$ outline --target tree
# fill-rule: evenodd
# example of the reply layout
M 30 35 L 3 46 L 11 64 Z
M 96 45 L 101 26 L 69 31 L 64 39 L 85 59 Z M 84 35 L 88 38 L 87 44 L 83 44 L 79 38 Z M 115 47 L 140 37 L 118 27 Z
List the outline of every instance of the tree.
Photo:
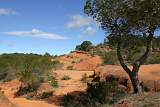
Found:
M 76 48 L 76 50 L 84 51 L 89 52 L 90 50 L 93 46 L 93 44 L 89 41 L 83 41 L 84 42 L 80 45 L 77 45 Z
M 135 93 L 137 93 L 141 91 L 140 82 L 138 78 L 138 74 L 140 66 L 144 63 L 150 54 L 152 50 L 152 43 L 154 35 L 154 33 L 160 26 L 160 1 L 158 0 L 86 0 L 86 5 L 85 3 L 84 9 L 85 13 L 92 17 L 93 18 L 100 23 L 102 29 L 106 31 L 106 33 L 108 33 L 116 38 L 115 40 L 117 45 L 117 53 L 118 59 L 121 65 L 125 71 L 126 71 L 130 78 L 133 86 L 134 92 Z M 133 66 L 131 70 L 125 62 L 125 61 L 122 54 L 122 47 L 121 47 L 124 41 L 126 41 L 126 37 L 129 35 L 140 35 L 145 37 L 146 41 L 145 47 L 146 47 L 144 54 L 142 56 L 132 63 Z

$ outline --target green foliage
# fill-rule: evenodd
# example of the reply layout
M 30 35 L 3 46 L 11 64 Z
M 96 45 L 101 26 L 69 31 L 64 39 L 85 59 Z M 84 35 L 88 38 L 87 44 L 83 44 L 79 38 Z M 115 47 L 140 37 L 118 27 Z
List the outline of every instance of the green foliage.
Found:
M 73 70 L 73 66 L 69 66 L 68 65 L 67 70 Z
M 44 56 L 51 57 L 51 55 L 50 54 L 46 52 L 44 55 Z
M 88 77 L 86 73 L 82 75 L 82 79 L 80 80 L 84 83 L 88 83 L 87 82 Z
M 28 100 L 33 100 L 33 99 L 36 94 L 36 92 L 32 92 L 28 94 L 23 97 L 26 98 Z
M 85 59 L 80 59 L 80 61 L 79 62 L 85 61 L 83 60 Z
M 111 64 L 115 65 L 119 64 L 116 51 L 111 51 L 106 53 L 102 56 L 103 62 L 103 64 Z
M 72 79 L 68 76 L 67 75 L 63 76 L 61 80 L 68 80 Z
M 20 54 L 17 53 L 13 54 L 6 54 L 0 55 L 0 80 L 6 82 L 4 81 L 9 81 L 15 78 L 17 78 L 24 83 L 26 87 L 19 91 L 23 93 L 29 92 L 33 92 L 34 91 L 39 87 L 40 83 L 45 82 L 46 80 L 47 75 L 49 75 L 51 70 L 53 69 L 55 62 L 54 64 L 51 60 L 51 56 L 49 55 L 43 55 L 45 56 L 34 54 Z
M 158 53 L 154 54 L 152 54 L 148 59 L 146 63 L 147 64 L 160 64 L 160 54 Z
M 77 45 L 75 50 L 82 51 L 84 51 L 89 52 L 91 48 L 92 49 L 93 48 L 93 44 L 89 41 L 84 41 L 81 45 Z
M 154 48 L 160 48 L 160 36 L 156 36 L 158 37 L 155 37 L 153 41 L 154 41 L 153 44 Z
M 145 51 L 145 47 L 139 47 L 141 46 L 137 47 L 139 46 L 135 47 L 131 49 L 126 49 L 123 53 L 125 56 L 126 54 L 126 60 L 131 63 L 133 63 L 137 60 L 143 55 Z
M 104 51 L 98 48 L 95 48 L 95 50 L 91 52 L 90 51 L 91 56 L 95 57 L 93 56 L 97 55 L 100 56 L 104 56 L 106 53 L 106 51 Z
M 128 74 L 136 72 L 138 72 L 141 65 L 144 64 L 149 55 L 151 51 L 152 46 L 152 42 L 154 38 L 154 34 L 156 30 L 159 30 L 160 22 L 160 1 L 158 0 L 86 0 L 86 5 L 85 3 L 84 10 L 86 14 L 87 14 L 100 23 L 102 29 L 106 31 L 106 33 L 109 33 L 111 37 L 115 37 L 113 41 L 110 41 L 114 44 L 117 43 L 117 55 L 121 65 Z M 130 52 L 127 50 L 133 49 L 135 45 L 136 44 L 132 44 L 132 42 L 136 43 L 138 42 L 131 39 L 129 38 L 133 36 L 142 36 L 145 38 L 146 42 L 141 42 L 144 43 L 146 48 L 145 53 L 140 56 L 136 61 L 131 61 L 133 66 L 134 65 L 132 70 L 129 69 L 126 63 L 125 64 L 126 57 L 122 52 L 122 48 L 120 47 L 124 47 L 126 48 L 124 52 Z M 133 84 L 137 83 L 136 85 L 133 85 L 134 89 L 134 92 L 137 93 L 141 90 L 138 89 L 138 83 L 136 81 L 132 81 Z M 131 80 L 135 80 L 133 79 L 135 75 L 129 75 Z M 136 57 L 138 56 L 136 53 Z M 130 49 L 127 48 L 129 47 Z
M 64 95 L 62 106 L 67 107 L 109 107 L 114 103 L 118 101 L 119 99 L 123 97 L 123 93 L 120 92 L 118 88 L 117 83 L 113 82 L 114 83 L 96 82 L 98 83 L 88 83 L 87 92 L 88 93 L 80 93 L 75 95 L 75 92 L 72 96 L 72 93 L 65 96 Z
M 52 75 L 54 76 L 48 76 L 48 81 L 50 81 L 51 86 L 54 88 L 58 88 L 59 86 L 58 81 L 56 77 L 58 75 L 54 74 Z
M 20 81 L 21 81 L 26 84 L 28 84 L 32 86 L 36 84 L 38 84 L 35 86 L 38 86 L 43 80 L 44 82 L 45 77 L 51 72 L 48 72 L 52 69 L 53 65 L 53 64 L 47 56 L 42 57 L 38 56 L 30 55 L 32 56 L 29 56 L 25 57 L 21 66 L 22 66 L 22 70 L 21 68 L 19 76 L 20 76 Z
M 70 63 L 74 64 L 77 62 L 73 61 Z
M 59 88 L 59 85 L 57 80 L 53 80 L 51 83 L 51 86 L 54 88 Z
M 15 96 L 19 96 L 24 95 L 29 93 L 36 93 L 37 90 L 40 84 L 41 83 L 36 82 L 38 83 L 34 82 L 31 84 L 26 84 L 25 82 L 23 87 L 19 87 L 21 88 L 15 93 Z M 34 94 L 34 95 L 35 95 L 36 94 Z
M 132 48 L 138 47 L 142 47 L 146 45 L 146 37 L 139 35 L 123 35 L 121 36 L 122 42 L 122 46 L 121 44 L 122 48 L 129 48 L 127 47 L 134 49 Z M 117 48 L 117 46 L 118 42 L 117 42 L 119 39 L 119 37 L 115 37 L 117 36 L 110 34 L 112 35 L 110 35 L 106 37 L 108 40 L 107 44 L 112 48 Z
M 114 96 L 109 96 L 114 93 L 115 94 L 116 94 L 119 92 L 118 88 L 118 84 L 116 82 L 110 83 L 102 82 L 98 82 L 96 83 L 88 83 L 87 92 L 88 96 L 93 100 L 97 102 L 104 103 L 104 102 L 109 101 L 109 102 L 107 103 L 114 103 L 111 101 L 114 101 L 113 99 L 111 100 L 110 99 L 110 102 L 108 98 L 112 97 Z
M 138 59 L 142 56 L 142 52 L 144 52 L 143 48 L 147 44 L 151 46 L 150 42 L 153 38 L 153 47 L 157 49 L 160 45 L 160 37 L 153 37 L 154 32 L 159 29 L 160 21 L 160 14 L 159 16 L 160 9 L 159 11 L 160 5 L 159 6 L 160 2 L 159 0 L 133 0 L 128 1 L 124 0 L 87 0 L 85 5 L 84 8 L 85 13 L 87 14 L 100 23 L 102 29 L 106 31 L 106 33 L 110 33 L 110 35 L 106 38 L 109 38 L 107 42 L 111 48 L 113 48 L 117 47 L 117 44 L 121 45 L 121 46 L 124 51 L 124 52 L 120 52 L 123 53 L 125 57 L 126 56 L 129 55 L 128 60 L 133 60 L 128 62 L 134 63 L 134 61 Z M 126 55 L 124 53 L 128 54 Z M 134 51 L 131 50 L 136 50 Z
M 60 61 L 53 61 L 52 64 L 53 62 L 53 66 L 54 70 L 58 70 L 63 69 L 61 68 L 65 65 L 64 64 L 59 62 Z
M 84 8 L 85 13 L 92 17 L 99 22 L 100 22 L 101 27 L 106 31 L 108 31 L 113 34 L 114 33 L 120 33 L 120 34 L 125 32 L 130 33 L 136 33 L 145 31 L 154 30 L 158 28 L 160 24 L 160 16 L 159 14 L 160 10 L 159 11 L 160 4 L 159 6 L 160 2 L 159 0 L 128 0 L 130 1 L 122 0 L 87 0 L 85 5 Z
M 127 49 L 131 48 L 129 49 L 134 50 L 136 48 L 145 47 L 146 43 L 147 45 L 146 41 L 146 37 L 145 36 L 137 35 L 128 35 L 126 36 L 122 35 L 122 40 L 123 40 L 122 44 L 122 48 L 127 48 Z M 117 38 L 117 37 L 113 35 L 110 35 L 105 38 L 109 40 L 105 43 L 111 47 L 109 48 L 115 49 L 117 46 L 118 41 L 117 43 L 118 40 L 116 40 L 120 38 Z M 160 37 L 153 37 L 153 48 L 160 48 Z
M 42 97 L 41 95 L 41 99 L 45 99 L 50 97 L 53 96 L 53 91 L 48 91 L 50 92 L 43 92 Z

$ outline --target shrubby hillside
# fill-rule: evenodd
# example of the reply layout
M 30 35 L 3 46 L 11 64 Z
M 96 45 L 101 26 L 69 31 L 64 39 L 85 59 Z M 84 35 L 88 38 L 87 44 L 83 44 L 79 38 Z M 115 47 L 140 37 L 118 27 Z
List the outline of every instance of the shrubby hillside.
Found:
M 21 76 L 28 77 L 26 76 L 31 77 L 31 74 L 34 73 L 34 75 L 38 75 L 48 72 L 48 70 L 51 70 L 53 66 L 53 64 L 50 59 L 50 56 L 44 55 L 45 56 L 34 54 L 21 54 L 15 53 L 13 54 L 4 54 L 0 55 L 0 80 L 3 81 L 8 81 L 15 78 L 21 78 Z
M 110 35 L 105 39 L 104 43 L 101 43 L 95 46 L 89 41 L 85 41 L 81 44 L 76 46 L 76 49 L 74 50 L 83 51 L 84 51 L 92 55 L 92 56 L 96 55 L 101 56 L 102 60 L 103 60 L 103 64 L 109 64 L 118 65 L 119 63 L 117 57 L 116 49 L 117 45 L 117 43 L 115 42 L 117 38 L 111 35 Z M 124 36 L 124 43 L 122 44 L 123 52 L 123 56 L 126 62 L 129 64 L 133 62 L 139 58 L 145 51 L 145 46 L 146 42 L 145 37 L 141 36 L 136 36 L 130 35 L 128 36 Z M 153 45 L 152 47 L 153 51 L 148 59 L 145 64 L 159 64 L 160 62 L 160 37 L 158 36 L 159 37 L 154 37 L 153 41 Z

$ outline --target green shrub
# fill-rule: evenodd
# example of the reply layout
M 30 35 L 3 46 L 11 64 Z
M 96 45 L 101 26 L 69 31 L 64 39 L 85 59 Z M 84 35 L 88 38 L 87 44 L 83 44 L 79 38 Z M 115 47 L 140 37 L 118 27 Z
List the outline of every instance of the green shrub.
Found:
M 50 97 L 53 96 L 53 91 L 48 91 L 50 92 L 43 92 L 42 97 L 41 95 L 41 99 L 45 99 Z
M 160 54 L 159 53 L 155 54 L 157 53 L 153 53 L 148 59 L 146 63 L 147 64 L 160 64 Z
M 53 66 L 54 70 L 59 70 L 63 68 L 64 64 L 59 62 L 60 61 L 53 61 L 52 64 L 53 62 Z
M 98 82 L 96 83 L 88 83 L 88 86 L 86 91 L 88 92 L 84 93 L 77 93 L 77 94 L 75 93 L 66 95 L 63 97 L 62 106 L 67 107 L 112 107 L 114 103 L 118 101 L 119 99 L 123 98 L 123 94 L 120 93 L 118 88 L 118 84 L 116 82 L 110 83 L 102 82 Z
M 19 93 L 26 94 L 24 93 L 36 91 L 40 84 L 41 83 L 46 81 L 46 76 L 50 74 L 50 72 L 53 68 L 55 63 L 54 64 L 51 60 L 51 56 L 50 55 L 46 55 L 28 54 L 21 54 L 16 53 L 12 54 L 4 54 L 0 55 L 0 81 L 4 82 L 9 81 L 16 78 L 20 80 L 24 85 L 26 87 L 22 87 L 19 91 Z
M 55 74 L 52 75 L 54 76 L 48 76 L 48 81 L 50 81 L 50 85 L 54 88 L 58 88 L 59 86 L 58 81 Z
M 22 66 L 23 69 L 20 72 L 20 81 L 21 81 L 25 84 L 29 85 L 32 90 L 33 87 L 33 90 L 36 90 L 42 81 L 44 81 L 46 76 L 49 72 L 49 71 L 52 67 L 50 66 L 52 66 L 51 62 L 50 62 L 46 59 L 45 58 L 37 59 L 36 57 L 32 57 L 32 56 L 24 60 L 24 64 Z
M 31 100 L 35 97 L 33 96 L 36 96 L 36 92 L 32 92 L 28 94 L 23 97 L 26 98 L 27 100 Z
M 104 64 L 111 64 L 115 65 L 119 64 L 119 62 L 117 56 L 116 51 L 112 51 L 105 53 L 103 57 L 102 55 L 103 63 Z
M 131 63 L 135 62 L 135 61 L 141 57 L 144 53 L 145 51 L 145 47 L 140 46 L 138 47 L 139 46 L 136 47 L 127 49 L 127 51 L 124 51 L 123 54 L 127 56 L 126 60 Z
M 85 51 L 88 52 L 94 47 L 92 43 L 89 41 L 83 41 L 83 43 L 79 45 L 76 46 L 75 50 L 81 51 Z
M 38 90 L 39 84 L 40 83 L 35 83 L 31 84 L 25 84 L 21 85 L 19 89 L 14 95 L 17 97 L 18 96 L 27 95 L 33 93 L 36 93 L 37 88 Z M 34 95 L 35 95 L 36 94 L 34 94 Z
M 67 70 L 73 70 L 73 66 L 69 66 L 68 65 Z
M 73 61 L 71 63 L 73 64 L 77 62 Z
M 84 83 L 88 83 L 87 82 L 88 77 L 86 73 L 82 75 L 82 79 L 80 80 Z
M 59 88 L 59 85 L 57 80 L 55 80 L 51 82 L 51 86 L 54 88 Z
M 83 61 L 84 61 L 84 59 L 80 59 L 79 63 Z
M 24 75 L 29 75 L 32 71 L 33 75 L 34 73 L 38 73 L 41 74 L 46 73 L 53 68 L 53 63 L 51 61 L 50 56 L 45 56 L 34 54 L 20 54 L 16 53 L 12 54 L 4 54 L 0 55 L 0 75 L 5 75 L 3 74 L 7 72 L 7 76 L 9 74 L 11 78 L 12 76 L 14 80 L 14 77 L 18 77 L 18 78 Z M 27 73 L 28 71 L 28 74 L 25 74 Z M 26 72 L 26 73 L 22 73 L 25 72 Z
M 118 91 L 118 84 L 115 82 L 111 83 L 101 82 L 98 82 L 94 83 L 88 83 L 87 92 L 88 96 L 97 102 L 103 103 L 107 101 L 110 103 L 111 103 L 115 100 L 113 99 L 109 100 L 108 98 L 112 98 L 114 96 L 109 96 L 109 95 Z
M 68 76 L 67 75 L 63 76 L 61 80 L 68 80 L 72 79 Z
M 16 78 L 16 74 L 12 73 L 7 73 L 7 75 L 6 76 L 2 75 L 4 76 L 3 79 L 4 77 L 3 82 L 8 82 Z

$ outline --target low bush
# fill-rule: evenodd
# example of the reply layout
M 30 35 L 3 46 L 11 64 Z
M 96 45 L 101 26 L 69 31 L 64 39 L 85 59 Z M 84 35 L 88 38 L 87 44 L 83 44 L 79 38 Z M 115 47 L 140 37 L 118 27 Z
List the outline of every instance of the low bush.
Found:
M 103 54 L 102 58 L 103 60 L 103 64 L 111 64 L 115 65 L 119 64 L 119 61 L 118 60 L 116 51 L 111 51 L 109 52 L 105 52 L 107 53 Z
M 55 80 L 51 82 L 51 86 L 54 88 L 59 88 L 59 85 L 57 80 Z
M 88 87 L 87 88 L 86 93 L 81 93 L 77 95 L 73 94 L 69 94 L 65 96 L 64 95 L 62 106 L 67 107 L 112 107 L 114 103 L 118 101 L 119 99 L 123 98 L 124 94 L 120 92 L 118 88 L 118 84 L 115 82 L 111 83 L 101 82 L 92 83 L 94 82 L 90 83 L 88 83 Z
M 68 80 L 72 79 L 68 76 L 67 75 L 63 76 L 61 80 Z
M 58 88 L 59 86 L 58 81 L 56 77 L 56 74 L 53 74 L 53 76 L 48 76 L 48 81 L 50 81 L 50 85 L 54 88 Z
M 88 77 L 86 73 L 82 75 L 82 79 L 81 80 L 83 83 L 87 83 L 88 81 L 87 82 Z
M 73 70 L 73 66 L 69 66 L 68 65 L 67 70 Z
M 97 82 L 95 83 L 88 83 L 87 92 L 88 96 L 93 100 L 97 102 L 104 103 L 107 101 L 109 104 L 114 102 L 115 101 L 114 96 L 115 94 L 119 93 L 118 86 L 119 85 L 115 82 L 110 83 L 106 82 Z
M 53 64 L 53 69 L 55 70 L 59 70 L 63 68 L 64 64 L 59 62 L 60 61 L 54 61 L 52 62 Z
M 77 62 L 73 61 L 71 63 L 73 64 Z
M 152 56 L 151 54 L 146 63 L 147 64 L 160 64 L 160 54 L 159 53 L 155 54 L 157 53 L 152 53 Z
M 48 91 L 50 92 L 43 92 L 42 97 L 41 95 L 41 99 L 45 99 L 50 97 L 53 96 L 53 91 Z

